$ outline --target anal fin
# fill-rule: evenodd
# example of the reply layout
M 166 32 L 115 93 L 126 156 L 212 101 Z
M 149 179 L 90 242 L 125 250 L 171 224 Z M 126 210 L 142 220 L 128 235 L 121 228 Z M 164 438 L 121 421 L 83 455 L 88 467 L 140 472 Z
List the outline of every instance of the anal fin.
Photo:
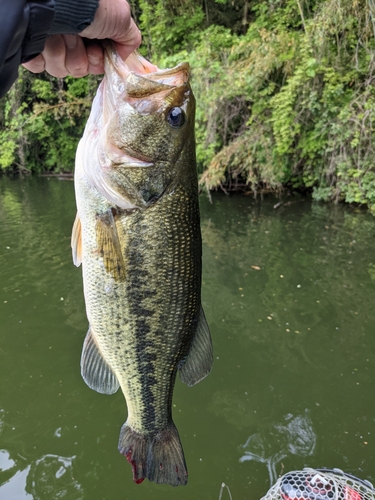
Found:
M 208 325 L 202 308 L 201 307 L 197 330 L 188 355 L 186 359 L 179 370 L 181 381 L 189 386 L 193 386 L 199 382 L 209 374 L 212 368 L 213 360 L 212 340 Z
M 89 329 L 85 339 L 81 359 L 81 375 L 88 386 L 92 389 L 103 394 L 113 394 L 119 389 L 119 383 L 115 375 L 108 364 L 103 357 L 96 344 L 90 328 Z

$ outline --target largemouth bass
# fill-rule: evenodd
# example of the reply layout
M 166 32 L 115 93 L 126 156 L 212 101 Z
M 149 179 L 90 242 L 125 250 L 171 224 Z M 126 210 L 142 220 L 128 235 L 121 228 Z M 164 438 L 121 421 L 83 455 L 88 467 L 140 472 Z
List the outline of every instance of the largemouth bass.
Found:
M 134 482 L 141 483 L 145 477 L 154 483 L 187 484 L 187 468 L 178 432 L 172 420 L 172 398 L 177 370 L 182 381 L 191 386 L 203 379 L 211 370 L 213 360 L 211 337 L 201 305 L 201 244 L 194 132 L 195 100 L 189 84 L 189 66 L 185 62 L 172 69 L 160 70 L 140 56 L 134 54 L 124 63 L 110 44 L 105 53 L 105 75 L 94 100 L 91 113 L 77 151 L 75 177 L 77 213 L 72 235 L 73 261 L 78 266 L 82 263 L 84 292 L 89 328 L 84 344 L 81 361 L 81 373 L 88 386 L 101 393 L 112 394 L 121 388 L 126 399 L 128 415 L 120 433 L 119 450 L 132 465 Z

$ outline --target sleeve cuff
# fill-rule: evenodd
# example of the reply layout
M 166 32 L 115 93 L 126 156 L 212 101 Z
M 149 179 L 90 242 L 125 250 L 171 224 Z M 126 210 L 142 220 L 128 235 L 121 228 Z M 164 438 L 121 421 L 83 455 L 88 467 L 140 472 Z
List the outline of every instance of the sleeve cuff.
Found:
M 28 8 L 29 17 L 29 21 L 22 44 L 22 54 L 21 61 L 25 62 L 37 56 L 43 50 L 48 31 L 54 19 L 54 0 L 34 0 L 26 4 L 26 11 Z
M 99 4 L 99 0 L 55 0 L 55 16 L 51 27 L 48 32 L 48 34 L 72 34 L 79 33 L 89 26 L 92 22 L 94 20 L 95 14 Z

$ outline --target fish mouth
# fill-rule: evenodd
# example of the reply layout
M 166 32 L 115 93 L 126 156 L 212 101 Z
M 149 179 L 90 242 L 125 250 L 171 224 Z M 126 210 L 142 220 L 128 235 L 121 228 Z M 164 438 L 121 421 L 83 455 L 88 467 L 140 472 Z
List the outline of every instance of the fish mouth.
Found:
M 125 99 L 138 98 L 145 98 L 161 92 L 164 96 L 174 89 L 179 88 L 187 88 L 190 75 L 190 67 L 188 63 L 184 62 L 179 64 L 174 68 L 160 69 L 135 51 L 124 62 L 118 54 L 113 43 L 108 42 L 105 47 L 106 52 L 105 63 L 105 73 L 108 78 L 112 79 L 111 85 L 116 85 L 120 94 L 123 91 Z

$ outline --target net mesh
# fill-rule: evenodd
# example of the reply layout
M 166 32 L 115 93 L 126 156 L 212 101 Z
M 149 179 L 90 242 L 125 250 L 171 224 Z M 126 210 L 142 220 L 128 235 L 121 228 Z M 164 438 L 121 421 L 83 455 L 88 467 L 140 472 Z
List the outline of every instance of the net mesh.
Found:
M 360 479 L 345 473 L 339 469 L 318 469 L 306 468 L 302 470 L 290 472 L 279 478 L 277 481 L 261 500 L 375 500 L 375 490 L 373 486 L 370 482 Z

